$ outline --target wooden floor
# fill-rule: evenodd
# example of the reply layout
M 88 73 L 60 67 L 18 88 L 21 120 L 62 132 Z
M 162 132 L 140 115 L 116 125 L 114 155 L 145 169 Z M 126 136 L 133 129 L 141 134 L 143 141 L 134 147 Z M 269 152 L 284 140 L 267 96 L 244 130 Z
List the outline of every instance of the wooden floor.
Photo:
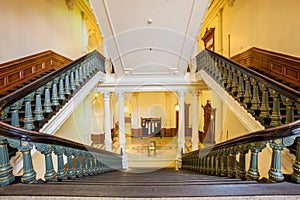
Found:
M 22 197 L 33 196 L 61 197 L 122 197 L 134 198 L 181 197 L 204 197 L 253 196 L 270 196 L 282 195 L 288 197 L 293 196 L 298 199 L 300 198 L 300 184 L 288 182 L 278 183 L 258 183 L 254 181 L 243 181 L 239 179 L 233 179 L 225 177 L 207 176 L 188 171 L 171 169 L 162 169 L 146 173 L 139 173 L 139 171 L 130 169 L 125 172 L 119 171 L 95 176 L 91 176 L 78 179 L 52 183 L 32 184 L 23 184 L 19 183 L 8 186 L 0 187 L 0 191 L 1 199 L 9 198 L 9 196 Z

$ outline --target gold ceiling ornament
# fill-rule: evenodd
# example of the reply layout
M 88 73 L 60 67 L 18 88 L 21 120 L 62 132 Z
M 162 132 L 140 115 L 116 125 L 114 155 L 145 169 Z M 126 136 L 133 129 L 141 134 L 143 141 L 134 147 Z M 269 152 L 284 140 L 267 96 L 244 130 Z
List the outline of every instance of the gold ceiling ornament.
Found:
M 77 0 L 65 0 L 68 10 L 71 10 L 69 11 L 73 10 L 73 9 L 75 5 Z
M 227 0 L 228 4 L 229 7 L 233 7 L 233 6 L 235 2 L 235 0 Z

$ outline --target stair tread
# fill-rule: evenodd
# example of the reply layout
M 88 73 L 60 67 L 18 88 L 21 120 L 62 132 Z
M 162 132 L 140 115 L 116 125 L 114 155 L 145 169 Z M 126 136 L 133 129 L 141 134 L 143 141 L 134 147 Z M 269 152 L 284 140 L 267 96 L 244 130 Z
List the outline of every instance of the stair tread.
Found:
M 83 177 L 83 178 L 59 182 L 54 182 L 42 184 L 15 184 L 3 187 L 0 187 L 0 195 L 7 196 L 11 195 L 34 196 L 48 196 L 91 197 L 112 197 L 133 198 L 141 197 L 145 198 L 156 197 L 210 197 L 233 196 L 283 195 L 300 195 L 300 185 L 287 182 L 279 183 L 258 183 L 254 181 L 243 181 L 224 177 L 210 176 L 182 170 L 177 171 L 174 169 L 162 169 L 147 173 L 128 173 L 117 171 L 96 176 Z M 99 183 L 95 182 L 88 183 L 89 179 L 97 179 Z M 85 183 L 75 181 L 87 179 Z M 213 181 L 207 181 L 211 179 Z

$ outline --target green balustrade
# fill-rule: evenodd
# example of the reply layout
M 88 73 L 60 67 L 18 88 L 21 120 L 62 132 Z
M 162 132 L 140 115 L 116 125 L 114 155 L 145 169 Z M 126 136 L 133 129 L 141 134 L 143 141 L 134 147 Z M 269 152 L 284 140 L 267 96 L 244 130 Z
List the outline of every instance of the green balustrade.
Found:
M 6 138 L 0 137 L 0 186 L 3 186 L 8 185 L 14 181 L 15 179 L 15 178 L 12 172 L 13 170 L 12 166 L 10 165 L 8 151 L 8 146 L 7 148 L 8 142 Z

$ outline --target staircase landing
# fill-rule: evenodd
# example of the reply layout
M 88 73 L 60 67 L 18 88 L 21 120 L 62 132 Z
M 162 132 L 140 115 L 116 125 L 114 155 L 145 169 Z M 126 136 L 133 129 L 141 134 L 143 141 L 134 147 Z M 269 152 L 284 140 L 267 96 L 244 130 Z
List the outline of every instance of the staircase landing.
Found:
M 167 199 L 209 199 L 272 199 L 300 199 L 300 185 L 288 182 L 278 183 L 259 183 L 252 181 L 245 181 L 224 177 L 208 176 L 188 171 L 166 168 L 154 171 L 148 170 L 148 173 L 140 173 L 140 169 L 130 169 L 125 172 L 121 171 L 114 172 L 97 176 L 92 176 L 76 179 L 77 182 L 71 180 L 67 180 L 62 182 L 27 185 L 19 183 L 4 187 L 0 187 L 0 199 L 12 199 L 16 200 L 23 199 L 97 199 L 121 199 L 125 198 L 132 199 L 160 198 Z

